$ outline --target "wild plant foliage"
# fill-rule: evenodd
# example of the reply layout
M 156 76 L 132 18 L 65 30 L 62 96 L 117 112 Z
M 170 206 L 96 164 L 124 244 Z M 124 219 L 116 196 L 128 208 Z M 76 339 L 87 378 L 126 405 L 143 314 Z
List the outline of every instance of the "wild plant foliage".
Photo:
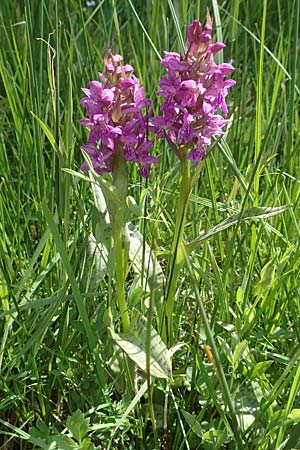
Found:
M 2 1 L 0 7 L 0 299 L 0 449 L 164 449 L 291 449 L 299 447 L 299 255 L 299 57 L 299 1 L 228 2 L 170 1 L 79 2 L 64 0 L 58 2 Z

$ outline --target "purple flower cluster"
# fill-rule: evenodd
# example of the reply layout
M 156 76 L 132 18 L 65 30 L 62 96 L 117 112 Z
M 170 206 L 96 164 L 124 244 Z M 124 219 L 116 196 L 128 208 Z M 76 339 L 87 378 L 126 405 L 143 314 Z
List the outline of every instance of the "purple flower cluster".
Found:
M 229 88 L 236 84 L 234 80 L 224 78 L 235 69 L 230 63 L 216 64 L 213 56 L 226 46 L 220 42 L 212 43 L 212 21 L 208 11 L 204 28 L 197 19 L 189 26 L 186 49 L 184 55 L 174 52 L 165 52 L 165 57 L 161 62 L 167 72 L 159 81 L 160 89 L 157 94 L 164 99 L 160 109 L 162 114 L 149 119 L 149 129 L 155 133 L 158 138 L 165 138 L 181 160 L 191 160 L 195 166 L 206 156 L 206 147 L 210 145 L 212 137 L 224 134 L 223 128 L 229 123 L 224 117 L 229 112 L 225 101 Z M 149 177 L 151 164 L 159 161 L 149 153 L 153 145 L 153 140 L 147 140 L 148 122 L 142 110 L 151 104 L 151 100 L 144 98 L 144 89 L 140 86 L 138 78 L 133 75 L 134 68 L 127 64 L 122 66 L 122 57 L 107 50 L 104 59 L 106 74 L 98 73 L 99 81 L 90 81 L 88 89 L 82 89 L 87 96 L 80 100 L 87 110 L 88 118 L 82 119 L 80 123 L 89 127 L 90 133 L 87 145 L 81 147 L 89 156 L 95 171 L 101 175 L 105 172 L 114 172 L 114 168 L 121 153 L 127 161 L 131 161 L 140 164 L 139 174 L 144 177 Z M 82 170 L 88 170 L 88 163 L 83 163 Z
M 149 177 L 151 163 L 157 163 L 158 159 L 148 154 L 153 144 L 153 140 L 148 140 L 146 135 L 147 127 L 147 119 L 142 110 L 151 104 L 151 100 L 144 98 L 144 89 L 140 86 L 138 78 L 133 75 L 134 68 L 127 64 L 122 66 L 122 56 L 113 54 L 109 49 L 104 58 L 106 73 L 98 73 L 99 81 L 90 81 L 88 89 L 82 89 L 86 96 L 79 102 L 86 107 L 88 118 L 82 119 L 80 123 L 89 127 L 90 131 L 87 145 L 81 147 L 89 156 L 95 171 L 100 175 L 106 172 L 113 172 L 114 158 L 118 158 L 121 150 L 123 151 L 125 160 L 140 164 L 139 174 L 144 177 Z M 89 170 L 88 163 L 83 163 L 82 170 Z
M 234 68 L 230 63 L 216 64 L 214 60 L 214 55 L 226 46 L 220 42 L 212 43 L 212 20 L 207 10 L 206 23 L 204 29 L 197 19 L 188 28 L 188 40 L 185 53 L 183 56 L 175 52 L 165 52 L 165 56 L 161 63 L 167 69 L 167 74 L 163 75 L 159 83 L 160 89 L 157 94 L 165 99 L 160 108 L 162 115 L 151 119 L 151 126 L 159 137 L 165 137 L 180 159 L 189 159 L 196 165 L 206 156 L 205 148 L 211 144 L 211 137 L 224 134 L 223 127 L 229 122 L 222 117 L 227 115 L 228 111 L 225 99 L 228 89 L 234 85 L 236 81 L 229 79 L 223 80 Z

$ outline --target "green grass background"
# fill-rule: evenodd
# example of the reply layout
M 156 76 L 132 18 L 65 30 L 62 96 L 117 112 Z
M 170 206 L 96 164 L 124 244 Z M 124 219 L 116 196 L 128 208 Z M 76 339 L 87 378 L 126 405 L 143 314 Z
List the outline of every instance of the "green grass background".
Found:
M 40 447 L 28 439 L 35 433 L 45 443 L 47 434 L 64 432 L 68 416 L 80 409 L 90 420 L 88 434 L 95 447 L 118 449 L 286 449 L 299 448 L 300 424 L 299 384 L 300 380 L 299 198 L 300 186 L 299 166 L 300 150 L 299 115 L 299 0 L 168 1 L 113 0 L 97 1 L 93 7 L 80 0 L 1 0 L 0 9 L 0 392 L 0 449 L 32 449 Z M 86 282 L 87 238 L 92 226 L 92 198 L 89 184 L 65 172 L 61 168 L 79 169 L 83 159 L 80 148 L 87 138 L 87 131 L 77 123 L 85 114 L 79 103 L 82 88 L 103 69 L 102 56 L 111 45 L 135 68 L 147 95 L 155 99 L 158 80 L 162 72 L 159 59 L 164 50 L 180 50 L 189 23 L 197 17 L 204 23 L 206 5 L 214 18 L 214 36 L 228 45 L 219 58 L 234 61 L 236 85 L 228 97 L 232 124 L 226 136 L 208 159 L 200 180 L 193 193 L 185 235 L 192 238 L 234 213 L 253 206 L 293 205 L 287 212 L 268 221 L 251 221 L 229 229 L 202 244 L 189 260 L 219 353 L 237 416 L 237 425 L 233 423 L 207 347 L 207 339 L 199 313 L 196 288 L 187 269 L 182 272 L 175 304 L 175 340 L 184 344 L 173 357 L 174 381 L 170 384 L 156 379 L 153 390 L 153 402 L 158 438 L 153 437 L 152 426 L 148 418 L 146 393 L 136 405 L 135 412 L 126 409 L 132 399 L 126 391 L 126 371 L 121 362 L 110 365 L 113 350 L 105 324 L 105 310 L 113 301 L 113 280 L 106 278 L 99 283 L 92 277 Z M 161 160 L 147 186 L 147 220 L 135 222 L 163 265 L 172 237 L 178 188 L 179 166 L 175 156 L 163 142 L 155 145 L 155 155 Z M 130 194 L 141 204 L 145 183 L 138 178 L 136 168 L 130 167 Z

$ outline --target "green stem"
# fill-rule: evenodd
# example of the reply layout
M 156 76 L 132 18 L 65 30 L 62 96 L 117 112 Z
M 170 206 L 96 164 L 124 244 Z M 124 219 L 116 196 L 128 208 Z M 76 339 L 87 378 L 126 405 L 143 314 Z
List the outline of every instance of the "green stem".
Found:
M 127 301 L 126 301 L 124 288 L 127 264 L 127 253 L 125 249 L 124 235 L 123 235 L 125 219 L 126 203 L 126 198 L 128 187 L 128 179 L 126 162 L 124 158 L 123 148 L 120 142 L 115 146 L 112 163 L 112 177 L 115 191 L 121 202 L 120 205 L 114 202 L 107 202 L 112 219 L 115 259 L 116 297 L 116 301 L 119 309 L 124 333 L 130 333 L 131 329 Z
M 183 235 L 186 218 L 187 208 L 191 189 L 191 185 L 189 161 L 185 160 L 181 160 L 181 172 L 180 193 L 177 210 L 176 211 L 176 219 L 173 242 L 172 242 L 170 259 L 169 272 L 166 300 L 166 321 L 164 322 L 162 336 L 164 341 L 170 345 L 172 345 L 173 335 L 173 316 L 174 302 L 178 277 L 184 260 L 181 246 L 183 239 Z
M 131 328 L 129 315 L 128 308 L 125 296 L 124 288 L 125 280 L 124 252 L 123 241 L 123 231 L 122 214 L 120 210 L 117 213 L 113 215 L 113 232 L 115 255 L 115 266 L 116 288 L 116 299 L 117 303 L 120 313 L 124 333 L 130 333 Z

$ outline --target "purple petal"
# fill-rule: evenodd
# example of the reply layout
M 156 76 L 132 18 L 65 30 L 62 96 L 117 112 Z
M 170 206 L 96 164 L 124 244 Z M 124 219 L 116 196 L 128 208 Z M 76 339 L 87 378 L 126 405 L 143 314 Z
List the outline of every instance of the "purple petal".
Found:
M 139 170 L 139 174 L 141 177 L 148 178 L 150 177 L 150 169 L 149 165 L 142 165 Z
M 136 83 L 134 81 L 132 78 L 121 78 L 118 83 L 118 87 L 121 89 L 126 89 L 132 87 L 134 87 Z
M 86 118 L 82 119 L 79 120 L 79 124 L 88 126 L 92 126 L 94 125 L 94 121 L 90 119 Z
M 127 64 L 123 66 L 124 73 L 131 73 L 135 70 L 134 69 L 131 65 Z
M 210 44 L 209 50 L 214 54 L 218 52 L 227 46 L 221 42 L 217 42 L 215 43 L 211 45 Z
M 204 149 L 202 148 L 195 148 L 189 152 L 187 156 L 187 160 L 191 160 L 194 164 L 195 166 L 199 165 L 197 164 L 206 157 L 206 153 Z
M 188 28 L 188 41 L 191 43 L 199 44 L 201 41 L 202 31 L 202 27 L 200 22 L 198 21 L 200 20 L 194 20 L 190 26 Z

